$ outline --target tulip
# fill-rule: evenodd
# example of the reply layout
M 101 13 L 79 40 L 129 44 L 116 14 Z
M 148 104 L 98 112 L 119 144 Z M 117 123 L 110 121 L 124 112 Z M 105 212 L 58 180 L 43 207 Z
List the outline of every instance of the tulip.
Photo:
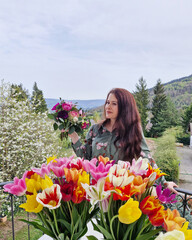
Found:
M 53 155 L 52 157 L 47 158 L 47 166 L 51 161 L 56 162 L 58 161 L 55 160 L 57 157 Z
M 182 231 L 183 232 L 185 236 L 185 240 L 191 240 L 192 238 L 192 229 L 189 230 L 188 228 L 189 222 L 185 222 L 180 231 Z
M 65 202 L 70 201 L 72 198 L 74 186 L 74 184 L 72 181 L 68 183 L 66 182 L 64 182 L 63 185 L 60 185 L 60 189 L 62 196 L 62 200 Z
M 161 232 L 157 238 L 154 239 L 156 240 L 185 240 L 184 232 L 183 234 L 182 232 L 177 230 L 172 230 L 174 231 L 168 232 L 164 234 Z
M 86 197 L 89 201 L 90 200 L 91 205 L 92 205 L 89 211 L 91 213 L 94 208 L 94 207 L 98 202 L 102 202 L 108 198 L 114 190 L 110 190 L 106 191 L 104 189 L 105 182 L 105 178 L 100 178 L 97 183 L 93 187 L 91 184 L 91 186 L 86 183 L 84 185 L 83 183 L 81 184 L 84 189 L 85 189 L 86 193 Z M 104 210 L 107 211 L 107 208 Z M 106 205 L 106 202 L 105 203 Z
M 109 176 L 109 180 L 113 185 L 115 187 L 123 187 L 127 185 L 133 181 L 134 177 L 135 176 L 128 176 L 128 172 L 127 170 L 120 167 L 120 166 L 116 164 L 112 166 L 109 171 L 108 178 Z
M 147 217 L 149 217 L 149 221 L 153 224 L 152 225 L 157 227 L 158 226 L 162 226 L 164 222 L 164 218 L 166 214 L 165 210 L 163 208 L 159 209 L 156 213 L 152 214 L 151 214 Z
M 82 186 L 78 186 L 74 189 L 72 197 L 72 201 L 75 203 L 79 203 L 86 199 L 86 197 L 85 199 L 86 193 L 83 187 Z
M 110 168 L 111 168 L 112 164 L 106 164 L 106 166 L 103 162 L 99 162 L 98 166 L 91 165 L 93 166 L 90 168 L 90 172 L 93 178 L 97 181 L 101 178 L 102 178 L 106 177 L 109 172 Z
M 161 172 L 162 171 L 158 168 L 152 168 L 152 167 L 149 163 L 148 165 L 148 170 L 145 176 L 145 177 L 149 177 L 154 171 L 156 174 L 156 180 L 160 177 L 168 174 Z
M 32 168 L 32 171 L 36 173 L 42 177 L 43 179 L 45 176 L 46 173 L 47 175 L 51 172 L 50 171 L 45 163 L 43 163 L 41 167 L 42 168 Z
M 125 224 L 130 224 L 134 222 L 140 218 L 142 214 L 141 210 L 139 208 L 139 203 L 138 201 L 134 201 L 131 197 L 124 205 L 120 207 L 118 213 L 119 213 L 118 217 L 120 222 L 124 223 Z
M 101 162 L 105 165 L 108 163 L 110 163 L 110 159 L 107 157 L 103 157 L 101 154 L 98 158 L 99 162 Z
M 37 193 L 34 189 L 33 195 L 26 195 L 27 199 L 26 203 L 24 203 L 19 206 L 20 208 L 24 208 L 26 210 L 24 211 L 30 212 L 39 213 L 41 210 L 42 212 L 43 206 L 42 204 L 37 202 L 36 197 L 37 197 Z
M 73 168 L 77 168 L 75 169 L 79 170 L 83 168 L 82 164 L 83 160 L 82 158 L 77 158 L 75 159 L 71 159 L 68 163 L 66 167 L 66 168 L 70 168 L 68 169 Z
M 48 164 L 48 168 L 51 172 L 51 169 L 55 175 L 60 178 L 64 176 L 64 168 L 66 168 L 68 164 L 71 160 L 73 158 L 69 158 L 65 157 L 67 158 L 62 158 L 56 159 L 56 162 L 51 162 Z
M 12 194 L 17 196 L 21 196 L 25 194 L 27 189 L 25 179 L 25 177 L 24 177 L 21 179 L 20 179 L 16 177 L 14 179 L 14 183 L 12 183 L 4 185 L 4 187 L 3 187 L 5 192 L 8 192 Z
M 136 176 L 135 178 L 134 176 L 133 182 L 131 184 L 132 188 L 137 189 L 135 190 L 139 190 L 136 192 L 136 195 L 143 194 L 145 192 L 147 184 L 149 180 L 148 178 L 143 179 L 141 176 Z
M 58 184 L 54 184 L 49 188 L 44 189 L 42 193 L 38 193 L 36 197 L 37 202 L 38 202 L 44 206 L 50 209 L 55 209 L 59 207 L 60 206 L 60 202 L 62 198 L 62 195 L 60 190 L 60 186 Z
M 171 194 L 171 191 L 167 188 L 162 191 L 162 187 L 160 183 L 156 188 L 156 191 L 158 199 L 164 204 L 169 203 L 174 203 L 178 201 L 174 200 L 176 196 L 176 194 Z
M 73 181 L 74 183 L 78 183 L 77 182 L 79 178 L 80 173 L 81 174 L 83 170 L 82 169 L 78 170 L 74 168 L 75 169 L 72 169 L 64 168 L 64 171 L 66 179 L 68 182 Z
M 160 203 L 158 199 L 157 199 L 153 196 L 148 196 L 142 200 L 140 204 L 140 208 L 144 214 L 148 215 L 155 214 L 161 209 L 162 211 L 164 208 Z
M 175 230 L 173 229 L 180 230 L 183 224 L 186 220 L 185 218 L 180 217 L 180 213 L 175 209 L 172 211 L 169 209 L 167 209 L 167 215 L 164 220 L 164 227 L 166 231 L 172 231 Z
M 130 168 L 130 172 L 137 176 L 138 175 L 143 175 L 147 173 L 148 161 L 148 159 L 144 158 L 144 159 L 140 157 L 137 161 L 134 158 L 132 161 L 132 166 Z

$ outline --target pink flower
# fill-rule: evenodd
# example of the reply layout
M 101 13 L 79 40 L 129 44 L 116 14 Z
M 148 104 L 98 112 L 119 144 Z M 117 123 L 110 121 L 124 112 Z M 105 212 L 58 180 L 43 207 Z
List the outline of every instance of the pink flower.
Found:
M 41 167 L 42 168 L 32 168 L 32 171 L 36 173 L 42 177 L 40 178 L 44 178 L 46 173 L 46 175 L 49 175 L 50 171 L 48 168 L 48 167 L 44 162 Z
M 55 159 L 56 162 L 50 162 L 48 165 L 48 170 L 50 171 L 52 170 L 54 174 L 58 177 L 63 177 L 65 175 L 64 172 L 64 168 L 66 168 L 71 160 L 72 160 L 73 157 L 68 158 L 66 157 L 63 158 Z
M 70 111 L 72 108 L 72 103 L 64 102 L 62 105 L 63 110 L 68 111 Z
M 56 105 L 55 104 L 51 110 L 56 110 L 56 108 L 59 104 L 58 102 Z
M 147 173 L 148 163 L 148 159 L 146 158 L 141 158 L 141 157 L 136 161 L 134 158 L 132 161 L 132 166 L 130 168 L 130 172 L 137 176 L 138 175 L 145 175 Z
M 70 111 L 69 115 L 74 118 L 74 117 L 78 117 L 79 115 L 79 113 L 75 111 Z
M 104 162 L 99 162 L 98 166 L 93 166 L 90 170 L 90 172 L 93 178 L 97 181 L 101 178 L 102 178 L 106 177 L 109 172 L 110 167 L 111 169 L 112 164 L 108 164 L 106 165 L 102 163 Z
M 25 173 L 21 179 L 20 179 L 16 177 L 14 179 L 14 183 L 11 183 L 4 186 L 4 191 L 7 192 L 11 193 L 12 194 L 17 196 L 21 196 L 24 195 L 27 189 L 25 181 L 25 178 L 27 174 L 27 172 L 25 172 Z
M 90 172 L 90 169 L 94 169 L 92 168 L 96 167 L 97 162 L 98 162 L 97 158 L 94 158 L 89 161 L 90 160 L 84 160 L 82 163 L 83 167 L 86 172 Z
M 83 163 L 83 159 L 79 158 L 75 158 L 77 159 L 71 159 L 71 160 L 69 163 L 68 161 L 67 168 L 74 168 L 78 170 L 82 169 L 83 168 L 82 161 Z
M 89 125 L 90 124 L 85 122 L 83 123 L 82 124 L 81 128 L 84 129 L 86 129 Z
M 82 113 L 82 108 L 80 111 L 79 109 L 79 114 L 82 115 L 83 111 Z
M 174 203 L 178 201 L 174 200 L 176 196 L 176 194 L 171 194 L 171 191 L 167 188 L 162 191 L 162 187 L 160 183 L 156 188 L 156 191 L 158 199 L 164 204 L 169 203 Z

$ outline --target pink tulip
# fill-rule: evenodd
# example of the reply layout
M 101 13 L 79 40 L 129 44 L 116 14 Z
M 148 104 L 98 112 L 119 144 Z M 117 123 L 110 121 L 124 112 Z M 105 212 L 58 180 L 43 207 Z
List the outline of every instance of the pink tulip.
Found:
M 20 179 L 16 177 L 14 179 L 14 183 L 11 183 L 4 186 L 4 191 L 17 196 L 21 196 L 24 195 L 27 189 L 25 181 L 25 179 L 27 172 L 22 176 L 24 177 Z
M 32 171 L 36 173 L 42 177 L 40 178 L 44 178 L 46 173 L 46 175 L 49 175 L 50 171 L 48 167 L 44 162 L 41 167 L 42 168 L 32 168 Z
M 64 158 L 55 159 L 55 161 L 54 162 L 50 162 L 48 165 L 48 170 L 50 171 L 52 170 L 54 174 L 58 177 L 63 177 L 65 175 L 64 172 L 64 168 L 67 168 L 68 164 L 69 164 L 73 157 L 69 157 L 71 158 L 64 157 Z

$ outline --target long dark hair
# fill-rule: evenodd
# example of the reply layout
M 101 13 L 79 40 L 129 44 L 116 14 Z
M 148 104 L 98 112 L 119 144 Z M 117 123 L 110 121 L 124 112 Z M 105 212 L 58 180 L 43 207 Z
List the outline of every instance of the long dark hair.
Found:
M 104 107 L 104 113 L 105 119 L 103 122 L 104 125 L 110 121 L 106 117 L 105 106 L 107 102 L 107 100 L 110 94 L 114 94 L 117 99 L 118 103 L 118 115 L 114 126 L 117 136 L 116 140 L 115 141 L 115 147 L 117 145 L 117 141 L 119 141 L 121 148 L 120 154 L 123 156 L 123 160 L 131 162 L 133 158 L 137 158 L 140 156 L 141 150 L 141 139 L 142 141 L 141 124 L 140 117 L 136 104 L 135 100 L 133 96 L 130 92 L 125 89 L 119 88 L 114 88 L 108 93 Z

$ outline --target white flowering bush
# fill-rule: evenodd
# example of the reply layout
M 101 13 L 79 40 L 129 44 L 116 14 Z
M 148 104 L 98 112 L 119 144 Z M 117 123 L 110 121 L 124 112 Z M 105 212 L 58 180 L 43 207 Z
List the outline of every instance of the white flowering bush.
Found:
M 6 83 L 2 81 L 0 87 L 0 182 L 12 181 L 15 176 L 21 177 L 24 171 L 30 169 L 33 167 L 40 167 L 44 161 L 46 163 L 46 158 L 54 155 L 61 156 L 62 146 L 66 143 L 61 143 L 57 132 L 55 132 L 52 126 L 52 121 L 48 119 L 47 112 L 41 113 L 36 114 L 29 99 L 18 102 L 17 98 L 10 96 L 10 92 L 11 88 L 10 84 Z M 2 192 L 0 194 L 3 198 Z

